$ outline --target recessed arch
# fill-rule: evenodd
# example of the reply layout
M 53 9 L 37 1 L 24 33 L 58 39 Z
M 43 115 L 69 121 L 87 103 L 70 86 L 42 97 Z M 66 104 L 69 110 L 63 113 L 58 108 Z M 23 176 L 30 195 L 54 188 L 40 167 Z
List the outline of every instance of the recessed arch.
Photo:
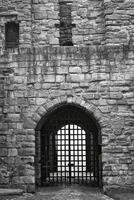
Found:
M 97 110 L 96 109 L 93 105 L 88 104 L 90 105 L 87 108 L 87 104 L 85 101 L 82 105 L 75 102 L 70 102 L 72 103 L 64 102 L 65 101 L 61 102 L 57 104 L 52 105 L 50 108 L 46 109 L 46 105 L 48 104 L 45 104 L 38 109 L 37 112 L 40 115 L 40 111 L 38 111 L 42 108 L 44 111 L 44 113 L 42 113 L 42 117 L 41 115 L 40 118 L 35 128 L 35 131 L 39 131 L 41 130 L 45 120 L 49 117 L 49 115 L 59 109 L 61 109 L 66 106 L 72 106 L 76 108 L 81 112 L 81 111 L 90 117 L 96 126 L 99 132 L 100 130 L 100 126 L 98 116 L 102 115 L 101 114 L 101 113 L 98 108 L 97 113 L 97 114 L 96 116 L 96 112 L 92 112 Z
M 83 168 L 78 167 L 78 168 L 74 167 L 75 176 L 76 178 L 76 174 L 82 174 L 80 178 L 74 181 L 74 182 L 78 183 L 82 181 L 88 183 L 92 185 L 100 186 L 102 183 L 101 176 L 102 172 L 101 165 L 101 141 L 100 128 L 99 124 L 93 115 L 93 113 L 88 111 L 88 110 L 80 105 L 73 103 L 62 103 L 52 107 L 46 113 L 41 119 L 38 123 L 36 127 L 36 157 L 36 180 L 37 184 L 42 184 L 51 182 L 56 183 L 63 182 L 67 183 L 67 179 L 60 181 L 60 175 L 55 174 L 60 174 L 58 170 L 60 169 L 58 162 L 59 157 L 55 158 L 55 157 L 60 155 L 60 152 L 56 150 L 56 138 L 59 133 L 61 133 L 59 137 L 68 137 L 69 132 L 71 127 L 80 127 L 71 130 L 77 134 L 73 134 L 76 135 L 79 133 L 79 128 L 81 132 L 85 131 L 86 136 L 85 141 L 85 148 L 86 148 L 85 152 L 82 152 L 82 156 L 86 151 L 86 157 L 85 161 L 81 164 Z M 62 166 L 62 172 L 67 176 L 66 170 L 71 171 L 70 174 L 72 174 L 72 168 L 67 170 L 67 166 Z M 70 141 L 75 144 L 74 139 L 78 140 L 78 136 L 70 136 L 74 138 Z M 89 173 L 92 167 L 95 172 Z M 69 126 L 63 132 L 62 128 Z M 73 182 L 72 177 L 71 177 L 69 182 L 71 183 Z M 74 156 L 74 159 L 79 159 L 78 156 Z M 93 149 L 91 154 L 90 145 Z M 47 157 L 45 156 L 49 155 L 47 159 L 42 157 Z M 87 166 L 86 168 L 84 168 L 85 162 Z M 91 140 L 91 135 L 93 136 L 92 141 Z M 92 162 L 90 156 L 94 160 Z M 78 145 L 77 143 L 78 148 L 82 148 Z M 86 169 L 84 170 L 80 173 L 82 169 Z M 50 154 L 54 154 L 51 157 Z M 54 180 L 57 176 L 56 181 Z M 65 150 L 64 154 L 67 151 Z M 46 169 L 47 167 L 50 169 Z M 46 170 L 45 172 L 42 170 Z M 93 154 L 93 156 L 90 155 Z M 65 158 L 68 159 L 68 157 Z

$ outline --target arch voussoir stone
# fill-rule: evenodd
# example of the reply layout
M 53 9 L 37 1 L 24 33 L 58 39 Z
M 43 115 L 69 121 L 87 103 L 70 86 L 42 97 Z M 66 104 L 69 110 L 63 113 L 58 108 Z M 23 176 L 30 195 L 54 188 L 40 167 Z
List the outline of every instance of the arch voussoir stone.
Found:
M 33 116 L 33 121 L 38 122 L 40 120 L 41 116 L 42 115 L 40 115 L 36 112 Z
M 43 116 L 45 114 L 46 114 L 47 111 L 44 105 L 40 107 L 39 107 L 37 111 L 38 115 Z
M 67 96 L 65 95 L 63 96 L 61 96 L 60 99 L 60 103 L 63 102 L 67 102 Z
M 99 122 L 100 120 L 102 115 L 103 115 L 99 109 L 88 101 L 87 101 L 81 97 L 79 96 L 72 96 L 68 95 L 70 96 L 64 95 L 66 96 L 60 96 L 62 97 L 55 98 L 51 100 L 49 99 L 42 105 L 38 108 L 36 112 L 33 116 L 33 121 L 37 123 L 37 125 L 42 118 L 44 116 L 48 113 L 50 112 L 48 111 L 55 109 L 57 107 L 58 107 L 63 104 L 73 104 L 77 106 L 81 107 L 88 111 L 97 121 L 99 123 L 101 122 Z M 37 126 L 33 127 L 36 128 L 36 127 Z

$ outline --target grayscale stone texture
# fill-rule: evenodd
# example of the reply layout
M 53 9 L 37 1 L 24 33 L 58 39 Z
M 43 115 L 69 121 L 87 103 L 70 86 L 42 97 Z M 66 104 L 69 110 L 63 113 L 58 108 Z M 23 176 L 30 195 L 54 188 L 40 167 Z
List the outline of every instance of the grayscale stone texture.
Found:
M 102 178 L 104 190 L 111 188 L 129 188 L 134 187 L 134 0 L 69 0 L 72 7 L 72 23 L 77 25 L 72 30 L 72 41 L 74 46 L 69 47 L 63 46 L 59 46 L 59 29 L 54 25 L 60 23 L 59 18 L 59 1 L 57 0 L 1 0 L 0 3 L 0 187 L 22 188 L 26 191 L 32 191 L 35 187 L 35 161 L 36 149 L 35 128 L 42 117 L 52 108 L 62 103 L 74 103 L 83 106 L 93 114 L 99 124 L 102 138 Z M 5 50 L 5 22 L 14 21 L 19 22 L 20 29 L 19 48 Z M 65 3 L 67 0 L 60 0 Z

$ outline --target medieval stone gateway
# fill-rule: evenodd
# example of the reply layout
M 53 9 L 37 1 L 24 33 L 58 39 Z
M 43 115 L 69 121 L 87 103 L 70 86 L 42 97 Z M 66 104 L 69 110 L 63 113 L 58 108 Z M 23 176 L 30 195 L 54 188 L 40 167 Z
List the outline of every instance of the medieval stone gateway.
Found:
M 69 103 L 65 103 L 60 106 L 56 106 L 56 109 L 46 116 L 42 117 L 38 124 L 36 128 L 36 172 L 37 176 L 36 178 L 37 184 L 41 186 L 45 185 L 72 184 L 83 184 L 97 186 L 102 186 L 102 174 L 101 151 L 101 141 L 100 130 L 98 130 L 97 124 L 93 118 L 90 111 L 90 116 L 81 108 L 77 104 Z
M 33 191 L 37 187 L 49 185 L 67 184 L 80 184 L 89 186 L 100 187 L 106 190 L 112 188 L 130 188 L 134 187 L 134 50 L 133 46 L 134 34 L 134 5 L 133 0 L 72 0 L 68 1 L 64 0 L 28 0 L 24 1 L 10 0 L 0 2 L 0 187 L 16 188 L 21 188 L 27 191 Z

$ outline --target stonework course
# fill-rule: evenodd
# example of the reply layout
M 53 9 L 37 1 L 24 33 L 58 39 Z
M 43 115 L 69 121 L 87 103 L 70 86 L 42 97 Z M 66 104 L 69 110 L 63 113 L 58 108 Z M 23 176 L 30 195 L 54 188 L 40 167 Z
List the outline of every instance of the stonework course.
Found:
M 19 0 L 5 0 L 0 2 L 0 187 L 22 188 L 26 191 L 35 191 L 36 179 L 39 175 L 40 167 L 37 163 L 39 159 L 37 149 L 39 149 L 39 133 L 35 130 L 39 122 L 52 108 L 65 104 L 75 104 L 84 108 L 93 115 L 100 127 L 102 153 L 101 157 L 102 163 L 102 182 L 104 191 L 110 188 L 130 188 L 134 186 L 134 48 L 133 44 L 134 38 L 134 0 L 70 0 L 72 24 L 76 24 L 72 29 L 72 40 L 73 46 L 60 46 L 60 28 L 56 24 L 60 24 L 60 18 L 59 14 L 60 4 L 66 2 L 66 0 Z M 14 49 L 5 49 L 5 24 L 8 22 L 15 22 L 19 23 L 19 47 Z

